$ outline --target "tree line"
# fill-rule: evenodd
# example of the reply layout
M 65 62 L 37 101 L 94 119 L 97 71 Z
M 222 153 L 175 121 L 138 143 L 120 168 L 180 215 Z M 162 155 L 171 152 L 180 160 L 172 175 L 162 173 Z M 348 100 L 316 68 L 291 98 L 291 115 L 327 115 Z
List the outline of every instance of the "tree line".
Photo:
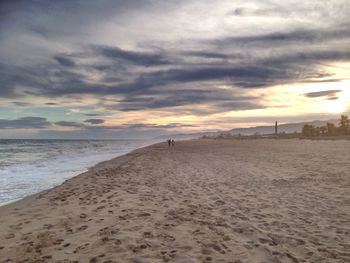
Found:
M 333 123 L 329 122 L 327 122 L 325 126 L 316 127 L 312 125 L 307 124 L 303 126 L 302 130 L 302 134 L 307 137 L 324 136 L 330 136 L 345 135 L 350 134 L 350 121 L 347 115 L 341 115 L 340 119 L 339 120 L 339 126 L 337 126 Z

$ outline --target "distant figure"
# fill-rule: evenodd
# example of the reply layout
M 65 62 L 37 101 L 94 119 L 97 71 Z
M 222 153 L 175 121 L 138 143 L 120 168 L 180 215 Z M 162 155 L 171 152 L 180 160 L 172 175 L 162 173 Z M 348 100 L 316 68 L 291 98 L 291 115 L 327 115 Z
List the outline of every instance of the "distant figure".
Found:
M 175 146 L 175 142 L 173 138 L 171 141 L 172 146 Z
M 171 139 L 168 139 L 167 141 L 168 143 L 169 148 L 171 145 Z

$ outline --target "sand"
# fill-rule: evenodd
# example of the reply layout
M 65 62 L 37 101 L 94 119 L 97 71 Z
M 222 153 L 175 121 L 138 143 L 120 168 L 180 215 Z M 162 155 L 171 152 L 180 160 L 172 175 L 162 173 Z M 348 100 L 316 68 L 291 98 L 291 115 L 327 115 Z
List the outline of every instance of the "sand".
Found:
M 203 262 L 230 262 L 234 263 L 263 262 L 350 262 L 350 141 L 270 140 L 196 140 L 176 143 L 175 148 L 168 148 L 167 144 L 163 143 L 136 150 L 124 156 L 99 164 L 89 171 L 65 182 L 61 186 L 0 208 L 0 262 L 176 262 L 180 263 Z

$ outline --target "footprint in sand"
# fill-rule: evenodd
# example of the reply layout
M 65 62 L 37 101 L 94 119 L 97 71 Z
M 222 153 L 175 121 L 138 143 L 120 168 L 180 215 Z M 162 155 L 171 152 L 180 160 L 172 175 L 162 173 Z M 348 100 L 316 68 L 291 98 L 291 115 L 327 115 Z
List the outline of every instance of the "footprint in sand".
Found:
M 14 233 L 10 233 L 6 235 L 5 238 L 6 239 L 11 239 L 15 237 L 15 234 Z
M 97 211 L 105 208 L 105 206 L 101 206 L 97 207 L 95 211 Z
M 89 227 L 87 225 L 83 225 L 83 226 L 77 228 L 77 231 L 83 231 L 87 229 Z
M 113 239 L 113 241 L 114 245 L 118 246 L 122 244 L 122 241 L 119 239 Z
M 87 216 L 85 213 L 81 213 L 83 214 L 80 214 L 80 218 L 84 219 L 88 217 Z
M 107 236 L 106 236 L 102 238 L 101 237 L 101 241 L 103 242 L 107 242 L 111 239 Z
M 154 237 L 152 233 L 153 232 L 144 232 L 143 235 L 145 238 L 153 238 Z
M 225 203 L 225 202 L 221 200 L 217 200 L 217 202 L 216 200 L 214 204 L 218 206 L 224 205 Z
M 44 224 L 43 227 L 43 229 L 47 229 L 48 230 L 54 227 L 53 226 L 52 224 Z
M 170 235 L 164 234 L 160 235 L 158 237 L 167 241 L 168 241 L 172 242 L 176 240 L 176 238 Z
M 137 217 L 146 217 L 151 216 L 151 214 L 146 212 L 142 212 L 142 213 L 137 214 Z
M 220 247 L 219 245 L 215 244 L 211 244 L 210 247 L 214 249 L 216 251 L 222 254 L 226 254 L 225 250 Z
M 90 244 L 91 243 L 86 243 L 82 245 L 77 247 L 73 252 L 74 253 L 76 253 L 87 249 Z
M 275 246 L 278 244 L 272 240 L 267 239 L 263 238 L 260 238 L 258 239 L 261 244 L 267 244 L 271 246 Z
M 163 261 L 166 262 L 170 261 L 171 260 L 176 257 L 176 253 L 177 251 L 175 250 L 171 250 L 173 251 L 162 251 L 160 252 L 162 256 Z
M 46 255 L 41 258 L 45 260 L 52 259 L 52 255 Z
M 140 251 L 149 248 L 147 247 L 151 247 L 151 245 L 149 244 L 144 244 L 146 243 L 142 244 L 133 248 L 132 251 L 135 253 L 141 252 Z
M 64 240 L 65 239 L 58 239 L 54 241 L 53 244 L 56 245 L 60 245 Z
M 22 225 L 24 224 L 20 223 L 15 225 L 10 225 L 9 227 L 14 230 L 21 230 L 22 229 Z

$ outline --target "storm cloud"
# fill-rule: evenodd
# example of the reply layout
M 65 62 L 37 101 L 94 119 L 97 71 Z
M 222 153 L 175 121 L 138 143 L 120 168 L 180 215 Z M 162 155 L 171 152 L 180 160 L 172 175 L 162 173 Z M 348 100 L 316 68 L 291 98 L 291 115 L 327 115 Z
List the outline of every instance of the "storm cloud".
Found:
M 312 92 L 304 94 L 306 97 L 310 98 L 314 98 L 325 97 L 332 100 L 338 97 L 336 95 L 342 90 L 328 90 L 324 91 Z
M 130 51 L 123 50 L 117 47 L 97 47 L 96 50 L 104 56 L 112 60 L 127 62 L 143 66 L 153 66 L 166 64 L 170 63 L 166 61 L 166 59 L 161 54 L 153 53 Z
M 106 121 L 103 119 L 88 119 L 83 122 L 88 123 L 89 123 L 93 125 L 100 124 L 102 124 Z
M 136 126 L 122 124 L 130 115 L 136 124 L 147 117 L 141 117 L 143 112 L 155 111 L 162 116 L 192 115 L 200 117 L 219 113 L 267 109 L 271 101 L 269 92 L 273 88 L 279 89 L 297 84 L 313 84 L 342 83 L 347 77 L 337 75 L 341 63 L 350 63 L 350 19 L 348 15 L 350 8 L 346 0 L 340 0 L 317 3 L 310 1 L 300 2 L 297 6 L 288 0 L 282 3 L 276 0 L 247 2 L 242 0 L 234 1 L 224 0 L 215 4 L 211 1 L 178 1 L 142 0 L 120 1 L 105 0 L 97 2 L 92 0 L 64 1 L 0 1 L 0 98 L 4 104 L 19 108 L 46 106 L 52 110 L 43 120 L 32 120 L 33 126 L 44 127 L 52 126 L 69 128 L 92 129 L 145 129 L 144 124 Z M 326 91 L 314 92 L 305 91 L 298 97 L 336 99 L 342 94 L 337 86 Z M 13 127 L 30 121 L 19 118 L 10 123 L 15 113 L 6 108 L 2 118 L 2 127 Z M 114 116 L 120 125 L 109 125 L 106 116 Z M 147 128 L 167 129 L 171 126 L 154 125 Z M 185 128 L 180 123 L 170 128 Z M 79 109 L 87 105 L 89 109 Z
M 51 124 L 46 118 L 38 117 L 23 117 L 21 118 L 12 120 L 4 119 L 0 119 L 0 129 L 37 129 L 46 128 L 50 126 Z
M 58 121 L 60 122 L 55 122 L 54 124 L 59 126 L 68 127 L 83 127 L 83 124 L 77 122 L 65 121 Z
M 72 67 L 75 66 L 75 62 L 72 60 L 66 57 L 57 55 L 57 56 L 54 57 L 54 58 L 60 65 L 68 67 Z
M 60 121 L 52 123 L 45 118 L 41 117 L 24 117 L 17 119 L 12 120 L 6 119 L 0 119 L 0 129 L 40 129 L 47 128 L 53 125 L 65 127 L 78 128 L 96 130 L 96 129 L 103 130 L 111 130 L 134 129 L 170 129 L 180 127 L 194 127 L 194 125 L 177 123 L 172 123 L 161 125 L 157 124 L 141 123 L 136 123 L 130 124 L 126 123 L 118 125 L 111 125 L 107 126 L 99 124 L 105 123 L 105 120 L 99 119 L 90 119 L 83 122 L 64 121 Z M 93 126 L 87 125 L 85 123 L 94 124 Z

